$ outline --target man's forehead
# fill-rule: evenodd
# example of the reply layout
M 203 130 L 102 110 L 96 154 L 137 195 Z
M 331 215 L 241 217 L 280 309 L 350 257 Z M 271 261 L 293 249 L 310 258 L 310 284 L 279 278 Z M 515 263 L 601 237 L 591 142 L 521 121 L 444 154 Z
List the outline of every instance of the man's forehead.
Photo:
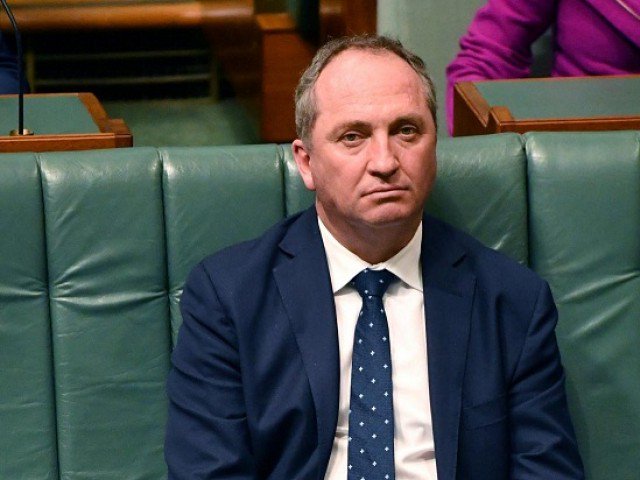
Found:
M 357 74 L 357 71 L 368 63 L 377 63 L 381 62 L 386 63 L 396 63 L 405 64 L 408 68 L 412 67 L 402 58 L 393 52 L 388 50 L 378 49 L 349 48 L 338 53 L 327 62 L 319 76 L 319 80 L 323 77 L 332 76 L 335 72 L 344 69 L 349 69 L 356 67 L 352 72 Z
M 379 85 L 383 88 L 418 88 L 422 90 L 423 84 L 419 76 L 406 61 L 392 52 L 372 50 L 351 49 L 340 53 L 329 62 L 320 74 L 315 86 L 315 94 L 330 92 L 334 94 L 362 93 L 363 89 L 374 88 Z
M 368 100 L 384 101 L 385 96 L 390 99 L 394 95 L 405 95 L 422 106 L 426 106 L 425 88 L 421 78 L 406 61 L 392 52 L 381 50 L 350 49 L 336 55 L 321 73 L 315 86 L 314 91 L 315 101 L 318 114 L 320 114 L 325 106 L 330 103 L 335 107 L 347 107 L 352 100 L 359 104 Z

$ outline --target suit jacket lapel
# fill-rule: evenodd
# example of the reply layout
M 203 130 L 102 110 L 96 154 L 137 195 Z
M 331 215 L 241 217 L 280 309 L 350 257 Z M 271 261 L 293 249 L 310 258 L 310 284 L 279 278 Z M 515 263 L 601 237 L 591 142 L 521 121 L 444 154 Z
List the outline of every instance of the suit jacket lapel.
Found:
M 336 318 L 330 279 L 324 248 L 321 238 L 314 208 L 305 212 L 291 227 L 279 246 L 288 258 L 274 269 L 275 280 L 291 323 L 309 380 L 311 390 L 316 409 L 321 468 L 327 465 L 336 429 L 339 399 L 339 351 Z
M 464 268 L 465 250 L 450 238 L 451 234 L 439 223 L 426 216 L 423 225 L 422 264 L 427 328 L 427 344 L 430 398 L 438 475 L 439 480 L 451 480 L 455 478 L 456 471 L 464 370 L 466 359 L 472 302 L 475 283 L 475 277 Z

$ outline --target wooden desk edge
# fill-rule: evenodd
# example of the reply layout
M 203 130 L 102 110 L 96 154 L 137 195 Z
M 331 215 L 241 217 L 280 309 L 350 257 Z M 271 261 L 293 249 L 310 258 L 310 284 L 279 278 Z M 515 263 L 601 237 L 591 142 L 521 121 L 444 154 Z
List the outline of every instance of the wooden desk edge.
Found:
M 125 147 L 130 145 L 123 145 L 124 141 L 112 133 L 99 133 L 97 134 L 76 134 L 54 135 L 38 135 L 26 137 L 20 137 L 0 136 L 0 152 L 4 153 L 15 152 L 38 152 L 61 151 L 104 149 Z
M 460 136 L 484 134 L 487 133 L 487 126 L 489 121 L 490 111 L 490 107 L 473 82 L 461 82 L 454 85 L 454 115 L 453 136 Z
M 102 105 L 93 93 L 82 92 L 77 95 L 89 112 L 101 133 L 108 133 L 114 135 L 116 148 L 133 147 L 133 139 L 130 131 L 123 119 L 113 119 L 109 118 Z
M 95 133 L 71 134 L 49 134 L 17 137 L 13 136 L 0 136 L 0 152 L 24 152 L 31 151 L 36 152 L 70 150 L 81 150 L 103 148 L 125 148 L 133 146 L 133 139 L 130 131 L 123 119 L 110 119 L 95 95 L 87 92 L 78 93 L 30 94 L 27 97 L 58 97 L 63 96 L 79 98 L 91 116 L 99 131 Z
M 512 132 L 521 134 L 530 131 L 582 131 L 586 132 L 591 131 L 620 130 L 640 130 L 640 115 L 634 116 L 616 116 L 588 117 L 564 118 L 533 119 L 519 120 L 512 119 L 507 121 L 497 122 L 491 126 L 488 133 L 493 133 Z

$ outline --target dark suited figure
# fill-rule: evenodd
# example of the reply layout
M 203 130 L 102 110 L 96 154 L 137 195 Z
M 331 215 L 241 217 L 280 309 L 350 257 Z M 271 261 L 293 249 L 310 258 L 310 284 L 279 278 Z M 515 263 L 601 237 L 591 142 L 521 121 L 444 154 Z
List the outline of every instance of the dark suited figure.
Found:
M 19 85 L 17 63 L 16 57 L 14 53 L 7 42 L 6 36 L 0 31 L 0 94 L 11 94 L 18 93 L 19 89 Z
M 165 453 L 171 479 L 359 479 L 465 479 L 579 479 L 584 477 L 565 398 L 564 377 L 555 338 L 556 311 L 547 284 L 532 272 L 447 225 L 422 213 L 436 175 L 435 92 L 421 60 L 391 39 L 369 36 L 332 41 L 320 50 L 299 83 L 296 95 L 297 140 L 293 141 L 293 153 L 305 185 L 316 192 L 315 206 L 278 224 L 257 239 L 234 246 L 205 259 L 189 275 L 181 301 L 183 321 L 168 382 L 170 404 Z M 386 286 L 374 293 L 378 281 Z

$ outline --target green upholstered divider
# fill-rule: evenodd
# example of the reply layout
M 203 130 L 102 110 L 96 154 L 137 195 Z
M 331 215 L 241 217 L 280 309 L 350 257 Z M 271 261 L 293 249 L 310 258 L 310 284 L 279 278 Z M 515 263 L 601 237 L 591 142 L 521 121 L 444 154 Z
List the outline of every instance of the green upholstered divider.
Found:
M 438 145 L 438 170 L 436 184 L 427 203 L 427 211 L 474 236 L 485 244 L 508 255 L 512 258 L 524 264 L 528 262 L 526 168 L 526 159 L 521 137 L 515 134 L 501 134 L 454 139 L 440 138 Z
M 184 281 L 190 270 L 207 255 L 231 244 L 257 236 L 284 216 L 282 178 L 281 150 L 275 144 L 236 147 L 180 148 L 162 149 L 161 153 L 164 163 L 163 186 L 166 217 L 170 221 L 166 224 L 169 286 L 172 329 L 174 342 L 180 325 L 179 301 Z
M 159 478 L 164 477 L 163 442 L 166 407 L 164 384 L 169 365 L 170 344 L 161 182 L 162 166 L 155 149 L 116 150 L 42 154 L 41 161 L 50 288 L 60 476 L 66 480 L 108 478 Z
M 41 183 L 36 158 L 33 154 L 3 155 L 0 164 L 0 252 L 0 362 L 0 479 L 57 479 L 55 416 L 51 359 L 51 342 L 44 234 L 42 230 L 43 220 Z
M 533 268 L 550 282 L 558 307 L 560 316 L 557 333 L 566 369 L 570 406 L 589 480 L 627 479 L 638 478 L 640 468 L 640 134 L 636 132 L 609 132 L 605 133 L 528 134 L 526 144 L 529 166 L 530 224 L 531 260 Z
M 488 136 L 451 139 L 443 138 L 438 141 L 438 180 L 426 206 L 428 212 L 470 233 L 487 245 L 500 251 L 523 263 L 527 263 L 528 256 L 527 251 L 526 160 L 521 137 L 514 133 Z M 294 213 L 312 205 L 315 195 L 305 188 L 299 175 L 289 145 L 283 145 L 285 165 L 286 214 Z

